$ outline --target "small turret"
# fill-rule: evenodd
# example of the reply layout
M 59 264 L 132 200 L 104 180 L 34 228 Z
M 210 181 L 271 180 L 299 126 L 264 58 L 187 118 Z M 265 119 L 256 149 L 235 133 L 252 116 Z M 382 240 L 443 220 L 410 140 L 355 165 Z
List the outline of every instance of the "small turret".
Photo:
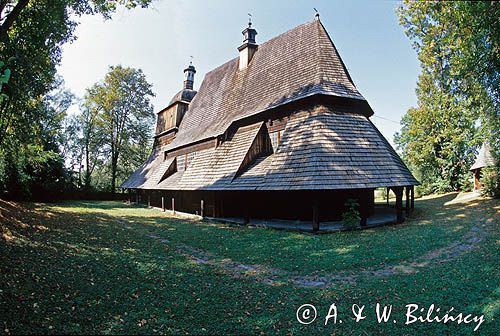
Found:
M 249 21 L 248 26 L 245 30 L 241 31 L 244 36 L 243 44 L 238 48 L 240 56 L 239 63 L 239 69 L 242 70 L 246 68 L 249 64 L 252 58 L 258 47 L 256 43 L 256 39 L 257 31 L 252 27 L 252 23 L 250 19 Z
M 184 89 L 194 90 L 193 89 L 194 85 L 194 76 L 196 72 L 195 68 L 192 63 L 191 61 L 189 65 L 186 69 L 184 69 L 185 78 L 184 81 Z

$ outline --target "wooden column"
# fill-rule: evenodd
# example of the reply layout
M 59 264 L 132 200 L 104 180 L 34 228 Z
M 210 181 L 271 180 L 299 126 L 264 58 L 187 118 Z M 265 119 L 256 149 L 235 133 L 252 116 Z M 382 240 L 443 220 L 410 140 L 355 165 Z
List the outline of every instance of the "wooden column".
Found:
M 151 197 L 151 192 L 147 192 L 147 197 L 148 207 L 151 207 L 151 199 L 150 195 Z
M 166 209 L 165 208 L 165 200 L 163 195 L 162 194 L 161 201 L 162 206 L 162 210 L 164 213 Z
M 172 204 L 172 209 L 174 215 L 175 213 L 175 199 L 173 196 L 171 200 Z
M 136 204 L 139 204 L 139 193 L 136 189 Z
M 250 215 L 249 202 L 251 201 L 250 196 L 251 195 L 245 195 L 245 192 L 241 192 L 236 195 L 233 197 L 237 197 L 239 201 L 242 205 L 243 217 L 244 224 L 248 224 L 250 221 Z
M 405 189 L 405 197 L 406 205 L 405 203 L 406 216 L 408 217 L 410 213 L 410 190 L 409 186 L 406 186 Z
M 387 189 L 386 200 L 386 204 L 389 205 L 389 199 L 390 189 L 389 187 L 385 188 Z
M 360 198 L 359 197 L 360 214 L 361 218 L 360 222 L 360 226 L 366 226 L 367 224 L 368 210 L 368 206 L 367 201 L 368 203 L 368 198 L 365 192 L 362 192 L 362 194 Z
M 216 216 L 217 210 L 217 193 L 215 192 L 213 192 L 213 218 L 217 217 Z
M 131 189 L 128 189 L 128 204 L 131 204 Z
M 200 203 L 200 213 L 201 217 L 204 217 L 204 200 L 202 199 Z
M 313 212 L 312 225 L 313 232 L 318 232 L 320 228 L 319 215 L 319 209 L 318 204 L 319 203 L 315 202 L 312 207 Z
M 413 211 L 414 207 L 414 186 L 411 186 L 411 208 Z
M 218 210 L 219 212 L 219 217 L 223 217 L 225 216 L 224 207 L 224 198 L 221 198 L 220 201 L 220 206 Z
M 248 224 L 250 221 L 249 213 L 248 204 L 245 204 L 244 211 L 244 216 L 243 221 L 244 219 L 244 224 Z
M 375 189 L 369 189 L 367 195 L 367 204 L 368 214 L 367 216 L 369 217 L 373 215 L 375 211 L 374 212 L 375 204 Z
M 393 188 L 392 188 L 396 196 L 396 203 L 397 219 L 397 223 L 401 223 L 404 221 L 402 208 L 403 188 L 404 187 L 395 187 Z

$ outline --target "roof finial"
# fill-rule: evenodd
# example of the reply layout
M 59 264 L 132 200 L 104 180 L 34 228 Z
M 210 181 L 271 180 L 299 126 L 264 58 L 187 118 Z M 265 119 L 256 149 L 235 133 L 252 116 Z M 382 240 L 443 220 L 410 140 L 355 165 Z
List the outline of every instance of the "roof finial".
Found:
M 313 8 L 316 14 L 315 13 L 315 17 L 318 21 L 320 17 L 319 11 L 315 8 Z
M 252 15 L 251 13 L 247 13 L 248 17 L 248 26 L 251 27 L 252 25 Z
M 193 61 L 194 57 L 192 55 L 188 57 L 190 57 L 190 65 L 194 64 L 193 63 Z

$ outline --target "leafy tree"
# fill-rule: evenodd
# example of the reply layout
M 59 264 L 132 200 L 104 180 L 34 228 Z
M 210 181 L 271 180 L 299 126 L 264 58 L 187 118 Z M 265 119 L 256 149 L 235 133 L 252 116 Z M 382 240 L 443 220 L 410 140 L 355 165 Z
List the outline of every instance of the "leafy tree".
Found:
M 154 120 L 153 107 L 150 100 L 154 95 L 151 89 L 152 85 L 148 83 L 142 70 L 119 66 L 111 67 L 103 82 L 96 84 L 87 90 L 82 107 L 82 113 L 75 117 L 74 125 L 80 125 L 72 128 L 77 130 L 79 137 L 76 148 L 81 148 L 75 152 L 81 152 L 85 160 L 85 170 L 84 185 L 88 188 L 91 183 L 91 176 L 94 175 L 93 185 L 102 188 L 103 184 L 108 184 L 107 189 L 112 191 L 116 190 L 117 181 L 126 178 L 133 170 L 139 164 L 144 160 L 151 143 L 151 126 Z
M 418 54 L 422 69 L 417 88 L 418 107 L 410 109 L 402 121 L 403 128 L 396 138 L 396 142 L 403 151 L 405 158 L 421 180 L 427 192 L 437 191 L 454 190 L 468 186 L 469 168 L 475 151 L 485 139 L 491 143 L 497 158 L 500 152 L 499 132 L 500 128 L 499 94 L 500 42 L 500 4 L 494 1 L 489 2 L 457 1 L 404 1 L 399 8 L 400 21 Z
M 0 109 L 0 145 L 7 136 L 15 135 L 19 131 L 29 129 L 30 125 L 26 122 L 26 118 L 31 118 L 25 112 L 33 100 L 53 89 L 57 65 L 60 61 L 62 53 L 61 47 L 65 43 L 74 40 L 74 30 L 77 25 L 76 17 L 86 14 L 100 14 L 109 19 L 120 3 L 128 8 L 139 6 L 146 7 L 152 0 L 82 0 L 78 1 L 70 0 L 0 0 L 0 54 L 6 59 L 12 56 L 16 58 L 11 67 L 11 79 L 9 85 L 11 100 Z
M 49 93 L 59 87 L 56 75 L 56 66 L 60 63 L 62 52 L 62 45 L 73 40 L 78 17 L 87 14 L 99 14 L 108 19 L 119 6 L 130 8 L 138 6 L 147 7 L 153 0 L 0 0 L 0 54 L 3 62 L 7 60 L 7 72 L 0 66 L 0 75 L 2 79 L 2 93 L 0 105 L 0 187 L 10 190 L 19 186 L 23 190 L 30 187 L 37 178 L 31 175 L 41 173 L 41 169 L 31 169 L 32 164 L 59 151 L 61 128 L 53 127 L 61 124 L 59 119 L 50 114 L 55 109 L 49 105 L 55 103 L 53 97 L 45 98 Z M 7 87 L 3 82 L 6 77 L 10 77 Z M 22 158 L 22 154 L 31 156 Z
M 62 81 L 58 79 L 58 89 L 34 102 L 28 115 L 37 117 L 29 121 L 31 125 L 31 131 L 18 137 L 10 137 L 4 140 L 4 146 L 0 147 L 0 189 L 7 189 L 12 197 L 21 198 L 33 196 L 42 196 L 49 193 L 53 194 L 64 190 L 71 185 L 70 178 L 64 167 L 64 161 L 59 150 L 63 140 L 60 130 L 68 108 L 72 104 L 73 96 L 62 88 Z
M 475 136 L 476 132 L 472 113 L 467 112 L 468 108 L 466 102 L 448 93 L 446 88 L 433 79 L 433 74 L 425 71 L 419 78 L 417 93 L 419 107 L 410 109 L 402 119 L 402 129 L 395 137 L 395 142 L 403 152 L 405 158 L 409 166 L 423 185 L 418 190 L 424 193 L 458 190 L 469 187 L 468 179 L 470 175 L 468 170 L 474 159 L 474 153 L 471 147 L 476 144 Z
M 10 69 L 6 67 L 5 68 L 5 63 L 2 61 L 0 61 L 0 109 L 3 104 L 9 97 L 9 95 L 5 92 L 4 91 L 4 87 L 6 87 L 10 78 Z
M 99 132 L 101 128 L 98 121 L 99 108 L 88 103 L 90 100 L 88 92 L 83 100 L 87 102 L 80 104 L 81 113 L 68 117 L 66 121 L 65 130 L 65 142 L 64 151 L 69 164 L 74 170 L 75 166 L 78 170 L 79 182 L 79 186 L 88 191 L 92 189 L 91 178 L 95 168 L 104 163 L 103 151 L 102 148 L 104 139 Z
M 483 185 L 483 191 L 482 189 L 483 194 L 497 198 L 500 198 L 500 172 L 498 165 L 493 167 L 486 167 L 481 170 L 482 176 L 481 181 Z

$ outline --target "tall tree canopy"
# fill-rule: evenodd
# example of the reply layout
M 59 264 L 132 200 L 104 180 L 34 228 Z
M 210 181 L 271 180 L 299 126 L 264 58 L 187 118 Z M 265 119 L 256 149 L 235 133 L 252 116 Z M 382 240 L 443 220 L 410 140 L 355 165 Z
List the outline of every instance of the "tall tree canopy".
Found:
M 146 7 L 152 0 L 0 0 L 0 54 L 3 62 L 13 57 L 10 65 L 11 75 L 8 88 L 9 102 L 0 108 L 0 144 L 7 136 L 12 135 L 21 127 L 25 129 L 31 127 L 26 122 L 28 106 L 40 96 L 45 94 L 54 88 L 54 80 L 57 66 L 61 59 L 62 52 L 61 48 L 63 44 L 73 40 L 78 16 L 85 14 L 101 14 L 107 19 L 116 9 L 118 4 L 122 4 L 129 8 L 139 6 Z
M 119 6 L 130 8 L 138 6 L 147 7 L 153 0 L 0 0 L 0 73 L 2 80 L 0 95 L 0 189 L 10 190 L 20 187 L 25 190 L 20 194 L 30 194 L 30 184 L 25 181 L 44 181 L 45 185 L 60 180 L 64 177 L 55 173 L 39 178 L 33 174 L 41 174 L 42 170 L 29 168 L 36 162 L 49 158 L 54 158 L 45 162 L 57 162 L 58 168 L 62 160 L 59 146 L 54 143 L 53 130 L 44 129 L 45 126 L 58 124 L 61 120 L 53 121 L 54 100 L 62 97 L 50 97 L 51 93 L 60 90 L 60 81 L 56 80 L 56 66 L 61 62 L 62 45 L 75 39 L 74 33 L 79 16 L 87 14 L 99 14 L 108 19 Z M 56 132 L 60 138 L 60 129 L 59 124 Z M 6 74 L 10 78 L 6 84 Z
M 70 177 L 65 170 L 63 157 L 59 154 L 59 149 L 63 141 L 61 130 L 66 111 L 73 101 L 73 95 L 64 89 L 62 79 L 58 78 L 55 83 L 56 88 L 27 106 L 26 121 L 30 125 L 28 130 L 20 131 L 18 135 L 5 138 L 0 149 L 0 190 L 4 189 L 9 191 L 14 197 L 24 197 L 35 195 L 59 193 L 71 185 Z
M 121 181 L 129 175 L 147 156 L 151 143 L 152 127 L 154 120 L 153 107 L 150 100 L 154 95 L 151 89 L 152 85 L 148 83 L 142 70 L 119 66 L 111 67 L 102 83 L 98 83 L 87 90 L 82 107 L 82 112 L 78 115 L 69 132 L 75 132 L 79 135 L 75 155 L 86 160 L 78 165 L 85 167 L 84 176 L 84 184 L 88 189 L 91 185 L 91 179 L 93 172 L 102 180 L 103 175 L 108 175 L 109 179 L 104 179 L 108 185 L 106 189 L 112 191 L 116 190 L 117 180 Z M 93 186 L 102 186 L 102 181 L 93 181 Z
M 489 141 L 498 157 L 500 150 L 500 105 L 499 80 L 500 58 L 500 7 L 498 1 L 411 1 L 405 0 L 399 8 L 400 21 L 418 54 L 422 70 L 417 86 L 418 107 L 410 109 L 402 120 L 402 129 L 395 139 L 409 164 L 423 184 L 426 192 L 455 190 L 468 185 L 469 171 L 475 152 L 483 140 Z

